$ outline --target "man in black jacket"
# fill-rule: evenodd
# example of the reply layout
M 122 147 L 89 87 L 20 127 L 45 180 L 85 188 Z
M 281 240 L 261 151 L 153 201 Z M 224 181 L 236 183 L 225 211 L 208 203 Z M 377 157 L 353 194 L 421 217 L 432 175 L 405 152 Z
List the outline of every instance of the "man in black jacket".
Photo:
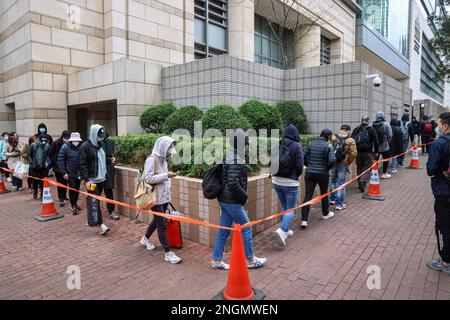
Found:
M 248 138 L 242 129 L 237 129 L 230 138 L 230 144 L 232 149 L 225 154 L 221 177 L 223 188 L 222 192 L 218 199 L 221 210 L 220 226 L 231 227 L 236 223 L 242 225 L 244 225 L 250 221 L 244 208 L 248 198 L 247 185 L 248 172 L 245 163 L 245 150 L 248 143 Z M 220 229 L 217 234 L 215 240 L 211 264 L 212 269 L 218 269 L 225 270 L 229 269 L 229 265 L 222 260 L 224 252 L 226 241 L 230 233 L 228 230 Z M 252 228 L 248 227 L 242 230 L 242 238 L 244 243 L 245 253 L 248 268 L 258 268 L 263 266 L 267 263 L 267 258 L 259 258 L 253 255 L 253 247 Z
M 361 125 L 355 128 L 352 134 L 352 138 L 355 140 L 357 147 L 357 152 L 358 152 L 356 161 L 357 169 L 357 174 L 359 175 L 370 167 L 375 159 L 375 154 L 377 154 L 379 145 L 378 137 L 375 131 L 369 124 L 369 120 L 370 120 L 368 116 L 363 116 L 361 121 Z M 360 191 L 364 193 L 367 184 L 370 178 L 370 172 L 367 172 L 366 174 L 358 179 L 358 186 Z
M 104 189 L 107 174 L 106 155 L 104 149 L 104 141 L 106 134 L 104 127 L 97 124 L 91 125 L 89 139 L 83 143 L 79 149 L 79 171 L 81 180 L 85 181 L 86 190 L 90 193 L 98 195 L 101 195 Z M 90 226 L 100 226 L 101 231 L 101 235 L 105 235 L 110 229 L 103 222 L 100 206 L 97 200 L 98 215 L 94 218 L 92 213 L 92 220 L 89 218 L 91 213 L 89 208 L 93 209 L 95 200 L 88 198 L 88 222 Z
M 58 155 L 60 151 L 64 144 L 68 142 L 71 135 L 71 132 L 67 130 L 64 130 L 61 135 L 61 137 L 56 140 L 51 147 L 49 156 L 52 163 L 54 174 L 55 172 L 56 179 L 58 183 L 62 184 L 67 186 L 67 181 L 63 178 L 63 174 L 64 175 L 58 166 Z M 57 187 L 59 203 L 59 207 L 63 207 L 68 200 L 67 195 L 67 189 L 62 187 Z
M 317 184 L 318 184 L 322 195 L 327 193 L 330 179 L 329 172 L 332 169 L 336 162 L 335 152 L 333 146 L 330 144 L 332 136 L 332 131 L 328 129 L 324 129 L 321 133 L 320 138 L 310 144 L 305 152 L 304 159 L 305 164 L 307 167 L 305 177 L 305 194 L 304 203 L 311 200 Z M 329 211 L 329 197 L 326 197 L 321 200 L 323 219 L 327 220 L 334 217 L 334 212 Z M 310 206 L 306 206 L 302 208 L 302 221 L 301 226 L 304 230 L 308 225 Z

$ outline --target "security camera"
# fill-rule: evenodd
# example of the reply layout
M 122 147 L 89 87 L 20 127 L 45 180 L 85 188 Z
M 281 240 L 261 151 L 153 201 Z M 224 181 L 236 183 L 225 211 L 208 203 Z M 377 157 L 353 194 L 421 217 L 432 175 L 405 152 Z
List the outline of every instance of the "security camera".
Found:
M 382 84 L 382 80 L 378 74 L 371 74 L 373 75 L 368 75 L 366 78 L 366 80 L 373 79 L 373 85 L 375 88 L 379 88 Z

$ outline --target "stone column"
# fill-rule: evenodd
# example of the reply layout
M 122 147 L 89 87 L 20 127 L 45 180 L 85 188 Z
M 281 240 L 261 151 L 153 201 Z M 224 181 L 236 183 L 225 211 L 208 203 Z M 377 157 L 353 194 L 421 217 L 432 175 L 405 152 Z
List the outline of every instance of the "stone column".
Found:
M 228 0 L 228 55 L 251 61 L 254 61 L 254 0 Z
M 316 25 L 311 26 L 306 25 L 299 28 L 297 32 L 294 36 L 295 48 L 294 47 L 295 55 L 295 68 L 305 68 L 317 66 L 320 66 L 320 44 L 321 30 L 320 26 Z

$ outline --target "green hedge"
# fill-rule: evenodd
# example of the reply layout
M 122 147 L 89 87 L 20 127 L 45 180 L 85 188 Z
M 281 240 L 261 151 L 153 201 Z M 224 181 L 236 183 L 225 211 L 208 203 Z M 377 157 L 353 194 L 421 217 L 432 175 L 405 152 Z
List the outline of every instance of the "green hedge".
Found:
M 142 135 L 130 135 L 126 136 L 112 137 L 115 142 L 116 150 L 116 157 L 119 164 L 135 168 L 139 168 L 143 167 L 145 160 L 152 150 L 154 144 L 159 137 L 164 136 L 161 134 L 144 134 Z M 202 178 L 205 173 L 211 166 L 205 163 L 199 164 L 194 164 L 194 159 L 192 157 L 190 164 L 182 164 L 176 165 L 170 162 L 169 166 L 172 171 L 177 171 L 179 175 L 198 178 Z M 304 148 L 312 141 L 318 138 L 318 136 L 310 135 L 301 135 L 301 143 Z M 247 166 L 251 175 L 257 174 L 263 165 L 260 163 Z M 266 144 L 268 152 L 270 152 L 270 141 L 274 138 L 258 138 L 260 143 L 256 146 L 259 148 L 264 144 Z M 182 149 L 188 142 L 177 139 L 178 143 L 176 148 L 180 156 L 183 156 Z M 216 139 L 211 141 L 204 141 L 202 147 L 203 152 L 207 147 L 211 147 L 218 143 Z M 223 139 L 223 155 L 229 147 L 227 138 Z M 194 144 L 190 143 L 191 155 L 193 157 L 194 153 Z M 250 140 L 250 146 L 256 145 L 253 140 L 257 138 L 253 137 Z M 214 155 L 208 160 L 213 160 L 219 155 Z M 258 149 L 255 154 L 259 154 Z
M 193 137 L 194 133 L 194 122 L 201 120 L 203 116 L 203 112 L 195 106 L 187 106 L 177 110 L 168 117 L 165 123 L 165 127 L 164 131 L 168 134 L 172 134 L 175 130 L 180 129 L 185 129 L 189 131 Z
M 279 101 L 276 106 L 280 112 L 284 127 L 290 124 L 292 124 L 296 126 L 300 133 L 308 133 L 309 129 L 308 121 L 305 113 L 301 104 L 297 101 Z
M 150 107 L 144 111 L 140 117 L 140 124 L 144 131 L 151 133 L 162 133 L 164 130 L 164 124 L 167 119 L 170 115 L 176 111 L 175 105 L 171 102 L 164 102 L 160 104 Z
M 261 129 L 265 129 L 268 131 L 268 135 L 270 135 L 270 130 L 275 129 L 282 130 L 283 125 L 280 113 L 277 107 L 271 105 L 262 101 L 255 99 L 250 99 L 243 104 L 239 109 L 239 113 L 245 117 L 246 117 L 252 126 L 257 132 Z
M 216 129 L 221 131 L 225 135 L 227 129 L 236 129 L 240 128 L 245 131 L 251 127 L 251 125 L 247 119 L 243 116 L 238 113 L 234 108 L 229 105 L 222 104 L 214 107 L 208 110 L 203 116 L 202 120 L 203 130 L 205 131 L 208 129 Z

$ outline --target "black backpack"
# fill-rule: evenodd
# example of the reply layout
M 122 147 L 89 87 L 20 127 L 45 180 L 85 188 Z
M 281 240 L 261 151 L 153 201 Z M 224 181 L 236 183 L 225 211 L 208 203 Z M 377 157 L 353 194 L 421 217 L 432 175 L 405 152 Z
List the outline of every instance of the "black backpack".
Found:
M 379 145 L 383 144 L 387 139 L 386 134 L 386 132 L 384 128 L 384 122 L 374 122 L 372 126 L 375 130 L 377 134 L 379 142 Z
M 206 199 L 214 199 L 220 196 L 222 192 L 223 188 L 221 177 L 222 175 L 222 165 L 218 164 L 210 168 L 205 175 L 202 184 L 203 194 Z
M 340 163 L 345 160 L 346 155 L 345 150 L 346 139 L 342 138 L 338 135 L 336 135 L 335 138 L 337 138 L 333 141 L 333 145 L 335 152 L 336 162 L 339 163 Z
M 277 161 L 271 160 L 271 172 L 273 176 L 285 177 L 289 177 L 292 173 L 293 169 L 293 164 L 294 160 L 291 154 L 289 147 L 281 141 L 278 145 L 275 146 L 271 154 L 271 159 L 277 159 Z M 272 166 L 273 162 L 278 162 L 278 171 L 274 172 L 275 169 Z
M 360 127 L 356 134 L 353 137 L 356 143 L 357 147 L 357 149 L 364 150 L 370 150 L 372 146 L 371 140 L 368 131 L 367 127 Z

